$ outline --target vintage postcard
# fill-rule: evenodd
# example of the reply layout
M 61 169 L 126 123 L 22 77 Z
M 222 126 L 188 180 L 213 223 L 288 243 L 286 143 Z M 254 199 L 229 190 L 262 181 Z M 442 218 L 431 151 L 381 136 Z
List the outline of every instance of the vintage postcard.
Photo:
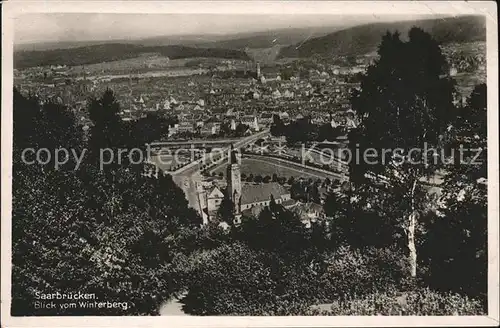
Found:
M 425 2 L 333 1 L 8 1 L 2 5 L 2 323 L 7 327 L 147 326 L 202 327 L 358 326 L 499 325 L 498 240 L 498 70 L 497 7 L 494 1 L 439 1 Z

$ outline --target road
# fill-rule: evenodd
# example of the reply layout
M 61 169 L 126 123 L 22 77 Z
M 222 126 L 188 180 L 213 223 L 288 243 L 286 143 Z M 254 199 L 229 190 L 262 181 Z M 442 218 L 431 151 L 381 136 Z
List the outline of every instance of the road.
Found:
M 197 196 L 196 183 L 201 182 L 202 178 L 200 171 L 200 163 L 207 163 L 212 159 L 210 152 L 201 158 L 192 162 L 176 171 L 170 173 L 174 181 L 184 192 L 189 203 L 189 206 L 199 211 Z M 247 137 L 240 139 L 233 144 L 234 148 L 239 148 L 244 147 L 270 134 L 269 128 Z M 223 158 L 227 158 L 230 148 L 230 145 L 223 150 Z
M 200 163 L 210 163 L 211 155 L 206 153 L 205 156 L 171 173 L 174 182 L 184 191 L 190 207 L 200 211 L 198 203 L 196 185 L 202 181 L 202 177 L 200 171 Z M 328 176 L 332 178 L 341 180 L 348 179 L 347 174 L 342 174 L 326 171 L 318 168 L 310 167 L 303 167 L 299 164 L 290 161 L 285 159 L 278 159 L 273 157 L 257 156 L 253 156 L 252 158 L 263 162 L 299 172 L 306 172 L 310 175 L 321 177 Z M 269 135 L 270 131 L 267 129 L 250 136 L 240 139 L 233 144 L 234 148 L 241 148 Z M 226 159 L 230 149 L 230 146 L 223 149 L 221 163 L 222 166 L 225 158 Z M 161 165 L 157 164 L 161 170 Z M 342 161 L 340 164 L 345 165 Z M 212 171 L 216 169 L 215 166 Z M 432 181 L 435 183 L 438 181 Z
M 200 163 L 209 163 L 213 155 L 207 153 L 202 157 L 181 168 L 176 171 L 172 172 L 172 175 L 177 175 L 190 176 L 194 172 L 198 170 Z M 269 134 L 270 130 L 267 129 L 247 137 L 241 139 L 233 144 L 234 148 L 240 148 L 252 143 L 259 139 L 264 137 Z M 223 148 L 223 157 L 226 158 L 229 150 L 231 146 L 227 146 L 229 147 Z
M 179 297 L 174 297 L 170 300 L 161 305 L 159 311 L 161 316 L 186 316 L 189 314 L 186 314 L 183 310 L 183 305 L 181 301 L 182 298 L 187 295 L 187 292 L 185 292 L 178 296 Z
M 240 140 L 240 138 L 235 139 L 231 139 L 209 140 L 203 140 L 205 139 L 197 140 L 185 140 L 173 141 L 155 142 L 149 144 L 153 148 L 165 148 L 179 146 L 192 146 L 190 145 L 199 146 L 210 146 L 229 145 L 236 142 Z

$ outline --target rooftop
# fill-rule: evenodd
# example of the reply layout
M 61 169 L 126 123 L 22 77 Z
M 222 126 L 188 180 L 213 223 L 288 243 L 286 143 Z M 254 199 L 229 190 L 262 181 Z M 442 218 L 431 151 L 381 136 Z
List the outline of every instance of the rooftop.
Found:
M 281 196 L 289 194 L 288 190 L 278 183 L 274 183 L 270 183 L 256 184 L 244 184 L 242 187 L 242 197 L 241 204 L 250 204 L 269 200 L 271 195 L 276 199 L 281 198 Z

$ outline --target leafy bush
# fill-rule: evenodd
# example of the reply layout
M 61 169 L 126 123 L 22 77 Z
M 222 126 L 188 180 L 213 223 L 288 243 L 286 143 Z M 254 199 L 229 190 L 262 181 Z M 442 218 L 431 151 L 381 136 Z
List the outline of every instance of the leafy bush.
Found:
M 317 308 L 312 308 L 304 313 L 308 315 L 410 315 L 481 315 L 485 314 L 479 301 L 468 297 L 450 293 L 445 294 L 436 292 L 426 288 L 406 293 L 399 294 L 393 292 L 387 293 L 374 293 L 361 298 L 351 298 L 344 301 L 334 302 L 329 310 L 321 310 Z
M 325 271 L 321 278 L 322 290 L 325 300 L 340 300 L 358 295 L 362 295 L 379 291 L 395 290 L 401 286 L 407 274 L 405 257 L 399 252 L 392 249 L 381 249 L 371 248 L 363 250 L 346 247 L 342 246 L 329 259 L 325 261 L 326 266 Z
M 185 312 L 197 315 L 286 315 L 299 313 L 307 308 L 308 304 L 314 302 L 315 290 L 311 290 L 311 283 L 314 279 L 313 273 L 306 267 L 288 265 L 270 252 L 253 250 L 240 243 L 236 243 L 231 246 L 225 245 L 214 250 L 197 253 L 186 264 L 187 270 L 185 275 L 189 292 L 182 300 Z

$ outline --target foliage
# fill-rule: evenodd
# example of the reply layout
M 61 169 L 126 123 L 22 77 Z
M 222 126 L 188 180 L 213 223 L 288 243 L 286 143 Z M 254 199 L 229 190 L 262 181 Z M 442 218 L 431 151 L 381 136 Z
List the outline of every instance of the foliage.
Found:
M 19 164 L 23 165 L 21 161 L 24 150 L 32 148 L 34 152 L 45 147 L 48 150 L 50 158 L 47 158 L 47 154 L 41 153 L 40 159 L 47 162 L 44 168 L 46 170 L 53 169 L 56 151 L 60 148 L 66 148 L 70 153 L 72 149 L 79 156 L 82 151 L 81 138 L 82 140 L 82 130 L 77 127 L 73 113 L 69 111 L 66 107 L 56 103 L 48 102 L 41 105 L 38 99 L 31 97 L 26 98 L 20 94 L 18 90 L 14 88 L 13 101 L 14 106 L 13 115 L 13 156 L 14 168 Z M 69 156 L 68 162 L 63 167 L 74 168 L 73 156 Z M 31 162 L 35 159 L 35 155 L 29 152 L 24 154 L 27 161 Z
M 485 83 L 483 83 L 476 86 L 475 87 L 468 98 L 466 106 L 461 110 L 460 117 L 460 121 L 457 122 L 458 128 L 463 132 L 468 131 L 470 136 L 476 134 L 486 137 L 487 125 L 487 87 Z
M 453 103 L 454 82 L 444 75 L 448 65 L 437 42 L 427 33 L 417 28 L 413 28 L 408 32 L 409 42 L 403 42 L 397 32 L 393 34 L 388 32 L 382 39 L 378 52 L 380 57 L 367 71 L 361 82 L 361 91 L 354 93 L 351 100 L 353 108 L 361 121 L 360 128 L 349 135 L 350 148 L 358 146 L 363 157 L 350 162 L 350 174 L 363 204 L 377 212 L 399 220 L 398 225 L 404 228 L 406 235 L 409 260 L 412 265 L 411 275 L 416 276 L 417 254 L 416 249 L 417 219 L 424 209 L 427 195 L 421 185 L 421 179 L 434 174 L 443 163 L 439 153 L 427 150 L 437 148 L 441 136 L 456 113 Z M 374 180 L 379 180 L 378 186 L 373 184 Z
M 423 261 L 429 268 L 429 275 L 427 279 L 430 286 L 440 290 L 457 292 L 478 298 L 482 301 L 482 305 L 486 307 L 487 293 L 487 269 L 488 263 L 487 250 L 487 180 L 480 181 L 487 178 L 486 96 L 486 85 L 482 84 L 476 87 L 469 98 L 465 109 L 467 114 L 462 116 L 462 121 L 458 122 L 457 129 L 460 135 L 471 136 L 476 136 L 468 141 L 466 147 L 470 148 L 483 147 L 480 156 L 473 162 L 454 162 L 447 168 L 449 172 L 445 178 L 441 200 L 441 205 L 436 215 L 431 216 L 424 222 L 426 231 L 424 242 L 422 246 Z
M 275 203 L 273 198 L 269 206 L 264 209 L 257 218 L 253 218 L 243 221 L 240 227 L 234 233 L 237 240 L 243 241 L 251 247 L 258 249 L 263 249 L 281 254 L 291 255 L 299 253 L 308 248 L 309 242 L 308 232 L 299 218 L 282 206 Z
M 336 251 L 326 258 L 324 263 L 325 269 L 320 279 L 322 292 L 320 292 L 325 294 L 325 299 L 336 300 L 343 300 L 350 297 L 359 297 L 373 292 L 393 290 L 402 288 L 404 284 L 404 279 L 407 274 L 408 269 L 401 252 L 393 248 L 378 248 L 370 247 L 362 250 L 344 246 L 340 246 Z
M 292 181 L 290 192 L 293 199 L 299 200 L 305 202 L 314 202 L 319 204 L 321 202 L 319 188 L 320 186 L 316 183 L 311 182 L 313 181 L 298 180 L 300 181 Z
M 414 26 L 418 26 L 423 29 L 428 31 L 432 31 L 433 37 L 443 44 L 457 42 L 469 42 L 479 40 L 486 41 L 485 17 L 480 15 L 474 16 L 468 16 L 458 16 L 451 18 L 439 18 L 414 21 L 405 21 L 367 24 L 356 26 L 304 41 L 281 48 L 278 58 L 310 58 L 315 55 L 317 56 L 330 57 L 332 53 L 337 56 L 348 55 L 363 55 L 375 51 L 380 41 L 380 36 L 387 31 L 400 31 L 405 34 Z
M 300 142 L 304 143 L 312 141 L 333 141 L 340 136 L 344 134 L 341 128 L 333 128 L 330 123 L 320 125 L 311 123 L 309 118 L 305 118 L 296 120 L 287 125 L 285 125 L 279 117 L 275 115 L 270 129 L 272 136 L 285 136 L 288 143 L 293 144 Z
M 232 199 L 227 196 L 225 196 L 222 200 L 218 210 L 217 213 L 217 217 L 221 222 L 225 222 L 229 224 L 232 224 L 234 219 L 234 215 L 235 205 L 232 200 Z
M 321 311 L 317 308 L 310 309 L 304 314 L 309 315 L 332 315 L 336 316 L 349 315 L 362 315 L 366 316 L 381 315 L 409 315 L 413 316 L 432 315 L 479 315 L 484 314 L 478 301 L 461 295 L 449 293 L 441 293 L 435 292 L 429 289 L 420 289 L 399 295 L 394 292 L 379 292 L 368 295 L 362 298 L 352 298 L 343 302 L 334 302 L 330 309 Z
M 127 128 L 122 122 L 119 115 L 120 110 L 120 106 L 116 99 L 112 90 L 107 89 L 100 98 L 91 98 L 88 103 L 88 110 L 89 116 L 93 123 L 91 130 L 91 135 L 88 142 L 90 157 L 97 164 L 101 151 L 107 148 L 112 149 L 114 154 L 117 154 L 119 148 L 126 148 L 129 141 Z
M 438 290 L 457 292 L 475 297 L 480 297 L 485 302 L 487 298 L 487 211 L 486 204 L 472 199 L 473 195 L 459 202 L 449 203 L 449 207 L 445 210 L 442 217 L 435 216 L 426 223 L 426 233 L 421 251 L 422 255 L 422 262 L 428 266 L 429 270 L 427 280 L 430 286 Z
M 152 53 L 158 53 L 171 59 L 203 57 L 209 58 L 248 59 L 248 55 L 242 51 L 238 50 L 215 48 L 197 48 L 178 45 L 160 46 L 148 46 L 132 44 L 123 44 L 116 43 L 112 44 L 93 45 L 66 49 L 57 49 L 42 51 L 24 51 L 16 53 L 14 65 L 17 68 L 23 68 L 39 66 L 60 65 L 76 66 L 121 60 L 138 57 L 143 54 Z
M 138 314 L 156 314 L 162 300 L 168 298 L 179 286 L 169 284 L 171 271 L 165 263 L 170 262 L 178 248 L 168 240 L 185 229 L 194 229 L 201 223 L 195 211 L 188 208 L 184 194 L 174 183 L 171 177 L 161 175 L 156 179 L 147 178 L 126 166 L 116 167 L 109 171 L 102 171 L 92 162 L 82 164 L 78 171 L 71 166 L 55 170 L 46 165 L 26 164 L 16 158 L 13 174 L 12 251 L 12 315 L 99 314 L 115 315 Z M 16 118 L 20 111 L 25 113 L 26 121 L 19 120 L 14 131 L 14 156 L 18 156 L 23 146 L 39 147 L 44 146 L 72 147 L 78 141 L 73 138 L 79 133 L 70 134 L 75 125 L 65 108 L 59 108 L 59 113 L 52 105 L 40 106 L 34 101 L 15 94 L 14 111 Z M 40 309 L 33 309 L 36 293 L 57 293 L 65 294 L 81 292 L 95 293 L 100 301 L 127 302 L 129 307 L 126 311 L 119 309 L 96 309 L 72 308 Z M 95 127 L 119 126 L 114 113 L 117 108 L 111 96 L 106 94 L 94 108 Z M 93 145 L 98 147 L 102 143 L 115 146 L 123 142 L 120 133 L 100 133 L 105 130 L 95 129 L 99 137 L 94 139 Z
M 131 126 L 128 127 L 129 135 L 129 144 L 135 148 L 144 148 L 146 144 L 151 142 L 156 141 L 163 139 L 167 139 L 169 127 L 174 125 L 175 121 L 173 118 L 166 118 L 162 116 L 155 113 L 148 113 L 146 116 L 130 124 Z
M 332 219 L 330 230 L 332 235 L 332 241 L 337 245 L 347 245 L 356 248 L 362 248 L 372 246 L 381 248 L 401 245 L 401 238 L 403 234 L 403 228 L 399 227 L 397 221 L 389 216 L 384 215 L 384 213 L 378 211 L 376 205 L 371 208 L 362 207 L 351 201 L 349 196 L 341 193 L 332 192 L 328 194 L 323 205 L 326 215 Z
M 271 253 L 251 249 L 240 243 L 225 245 L 215 250 L 199 254 L 194 261 L 197 265 L 185 274 L 190 276 L 188 286 L 189 292 L 183 300 L 185 311 L 190 314 L 203 315 L 287 315 L 304 309 L 306 305 L 306 300 L 314 300 L 314 294 L 310 290 L 310 283 L 314 276 L 313 272 L 307 267 L 285 265 L 279 258 Z

